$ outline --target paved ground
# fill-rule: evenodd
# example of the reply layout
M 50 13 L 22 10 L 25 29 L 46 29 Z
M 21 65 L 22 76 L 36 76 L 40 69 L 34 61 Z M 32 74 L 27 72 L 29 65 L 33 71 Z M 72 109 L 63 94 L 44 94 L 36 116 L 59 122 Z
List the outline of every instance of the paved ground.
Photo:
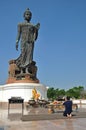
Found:
M 66 118 L 62 119 L 64 118 L 60 119 L 48 120 L 30 121 L 22 121 L 21 119 L 22 115 L 21 111 L 22 113 L 21 109 L 10 109 L 10 111 L 8 115 L 8 110 L 6 109 L 2 110 L 1 108 L 0 110 L 0 130 L 86 130 L 86 120 L 85 116 L 84 118 L 74 118 L 68 119 Z M 35 113 L 33 114 L 36 115 L 39 113 L 39 115 L 41 111 L 39 110 L 38 112 L 37 109 L 33 110 L 35 109 L 31 109 L 27 111 L 25 108 L 24 112 L 24 115 L 31 115 L 31 113 Z M 82 112 L 86 113 L 86 109 L 79 109 L 78 112 Z M 46 113 L 47 111 L 46 110 L 42 110 L 42 115 L 43 113 L 44 112 L 46 116 Z

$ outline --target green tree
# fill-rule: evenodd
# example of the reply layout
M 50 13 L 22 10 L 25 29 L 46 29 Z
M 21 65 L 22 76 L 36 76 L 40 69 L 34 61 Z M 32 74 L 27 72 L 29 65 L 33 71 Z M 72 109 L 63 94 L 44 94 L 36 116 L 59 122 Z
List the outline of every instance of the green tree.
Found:
M 65 94 L 65 90 L 64 89 L 60 89 L 60 91 L 57 87 L 57 89 L 51 88 L 49 88 L 47 92 L 47 96 L 49 99 L 53 99 L 53 100 L 58 98 L 56 97 L 63 97 Z
M 75 93 L 73 89 L 70 89 L 66 91 L 66 95 L 71 97 L 75 97 Z
M 56 95 L 55 94 L 55 90 L 52 86 L 52 88 L 49 88 L 47 91 L 47 97 L 50 99 L 54 99 Z
M 81 97 L 81 93 L 84 89 L 84 87 L 82 86 L 77 86 L 79 87 L 74 87 L 70 89 L 67 91 L 66 90 L 66 95 L 70 96 L 71 97 L 75 97 L 73 98 L 79 99 Z
M 86 99 L 86 90 L 82 90 L 84 91 L 81 91 L 81 98 Z
M 64 89 L 60 89 L 59 91 L 58 89 L 58 95 L 56 96 L 61 97 L 65 96 L 65 90 Z
M 48 99 L 54 99 L 52 100 L 59 98 L 57 97 L 62 97 L 66 95 L 67 96 L 69 96 L 77 99 L 85 97 L 84 98 L 86 97 L 86 91 L 84 91 L 84 87 L 82 86 L 77 86 L 79 87 L 74 87 L 66 91 L 63 89 L 58 89 L 60 88 L 54 89 L 53 87 L 48 89 L 47 91 L 47 95 Z

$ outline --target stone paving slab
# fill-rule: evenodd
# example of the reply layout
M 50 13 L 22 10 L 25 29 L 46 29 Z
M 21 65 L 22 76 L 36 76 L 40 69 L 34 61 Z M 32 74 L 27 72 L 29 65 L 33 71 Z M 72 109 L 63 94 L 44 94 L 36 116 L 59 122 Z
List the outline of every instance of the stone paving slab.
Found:
M 51 120 L 47 119 L 49 120 L 39 120 L 27 121 L 23 121 L 21 120 L 22 116 L 21 109 L 12 109 L 11 108 L 10 113 L 8 116 L 8 112 L 7 108 L 6 110 L 2 110 L 1 108 L 0 113 L 0 128 L 4 128 L 4 130 L 86 130 L 86 118 L 81 118 L 75 118 L 75 116 L 74 116 L 70 119 L 63 117 L 63 113 L 61 112 L 57 113 L 53 113 L 56 114 L 58 114 L 58 116 L 62 115 L 63 118 L 59 119 L 55 119 L 55 118 Z M 28 110 L 29 111 L 24 110 L 24 116 L 27 115 L 32 115 L 32 113 L 36 115 L 37 115 L 37 111 L 33 111 L 37 109 L 34 109 L 30 111 Z M 78 114 L 78 117 L 79 117 L 80 112 L 84 112 L 83 115 L 83 117 L 84 117 L 85 113 L 86 113 L 86 109 L 79 109 L 80 111 L 74 113 L 74 114 Z M 40 108 L 42 111 L 39 110 L 39 113 L 43 115 L 44 113 L 45 115 L 48 114 L 47 111 Z M 53 115 L 54 114 L 49 114 L 49 115 Z M 46 113 L 43 112 L 45 111 Z
M 21 118 L 22 121 L 32 121 L 45 120 L 52 120 L 61 119 L 65 119 L 67 118 L 63 116 L 63 113 L 54 113 L 50 114 L 36 114 L 32 115 L 34 114 L 30 115 L 23 115 Z M 86 118 L 86 112 L 76 112 L 72 114 L 72 118 Z

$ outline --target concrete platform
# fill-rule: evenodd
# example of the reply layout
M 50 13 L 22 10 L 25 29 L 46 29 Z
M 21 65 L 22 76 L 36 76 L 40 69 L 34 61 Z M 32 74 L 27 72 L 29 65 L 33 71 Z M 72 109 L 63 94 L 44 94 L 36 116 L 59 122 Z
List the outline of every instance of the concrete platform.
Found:
M 86 117 L 83 118 L 78 116 L 78 118 L 73 118 L 69 119 L 65 118 L 54 119 L 48 120 L 50 119 L 45 120 L 31 121 L 22 121 L 21 118 L 23 117 L 21 111 L 21 109 L 12 109 L 10 110 L 10 114 L 8 114 L 8 110 L 6 109 L 0 109 L 0 130 L 53 130 L 51 129 L 56 130 L 85 130 L 86 128 Z M 77 113 L 76 114 L 82 113 L 86 115 L 85 112 L 86 114 L 86 109 L 79 109 Z M 25 108 L 24 113 L 24 115 L 29 115 L 27 114 L 31 115 L 30 111 L 27 111 Z M 58 113 L 56 114 L 61 114 L 58 116 L 61 116 L 62 113 Z M 37 110 L 36 113 L 33 114 L 37 114 Z M 42 114 L 43 116 L 43 113 Z
M 45 120 L 51 120 L 62 119 L 66 119 L 66 117 L 64 117 L 62 113 L 55 113 L 51 114 L 43 114 L 29 115 L 23 115 L 21 119 L 23 121 L 32 121 Z M 77 113 L 73 113 L 72 118 L 72 119 L 77 118 L 86 118 L 86 112 L 79 112 Z
M 40 107 L 37 108 L 29 107 L 28 112 L 28 114 L 26 114 L 24 113 L 21 118 L 22 121 L 31 121 L 46 120 L 52 120 L 61 119 L 65 119 L 67 118 L 63 116 L 63 111 L 59 110 L 53 113 L 50 113 L 48 108 Z M 74 110 L 72 113 L 72 118 L 86 118 L 86 114 L 85 109 L 81 109 L 79 108 L 78 110 Z

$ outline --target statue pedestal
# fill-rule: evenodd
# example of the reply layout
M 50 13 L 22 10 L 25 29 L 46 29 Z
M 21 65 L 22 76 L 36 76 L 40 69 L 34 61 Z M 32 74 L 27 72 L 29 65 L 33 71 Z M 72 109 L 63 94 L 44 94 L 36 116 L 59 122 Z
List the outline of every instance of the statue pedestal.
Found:
M 10 60 L 9 63 L 9 69 L 8 73 L 9 75 L 5 85 L 1 86 L 0 89 L 0 101 L 3 102 L 8 102 L 8 98 L 9 99 L 12 97 L 20 97 L 25 100 L 24 101 L 24 102 L 28 102 L 28 100 L 30 100 L 33 96 L 32 90 L 35 88 L 37 92 L 37 94 L 38 92 L 40 96 L 39 99 L 45 99 L 46 101 L 47 97 L 47 90 L 46 86 L 43 86 L 45 85 L 39 83 L 39 81 L 36 77 L 37 68 L 34 63 L 36 62 L 32 62 L 28 67 L 28 71 L 27 74 L 24 68 L 21 72 L 21 69 L 17 67 L 19 66 L 16 65 L 16 60 Z
M 16 77 L 9 77 L 6 82 L 6 84 L 13 83 L 39 83 L 39 80 L 38 79 L 34 79 L 34 81 L 30 76 L 32 75 L 28 74 L 21 74 L 17 75 L 17 79 Z
M 37 70 L 37 66 L 35 66 L 36 62 L 34 60 L 28 67 L 28 72 L 26 73 L 24 68 L 22 71 L 23 71 L 21 74 L 21 69 L 16 65 L 16 60 L 12 59 L 14 60 L 10 60 L 9 63 L 9 68 L 8 72 L 9 76 L 8 74 L 8 80 L 7 78 L 6 84 L 15 83 L 39 83 L 39 81 L 36 76 Z
M 29 102 L 27 101 L 30 100 L 32 97 L 32 90 L 35 88 L 40 95 L 40 99 L 47 99 L 47 90 L 46 86 L 42 85 L 44 84 L 34 83 L 10 83 L 12 84 L 8 84 L 1 86 L 0 87 L 0 101 L 3 102 L 8 102 L 8 99 L 12 97 L 19 97 L 23 98 L 25 102 Z

